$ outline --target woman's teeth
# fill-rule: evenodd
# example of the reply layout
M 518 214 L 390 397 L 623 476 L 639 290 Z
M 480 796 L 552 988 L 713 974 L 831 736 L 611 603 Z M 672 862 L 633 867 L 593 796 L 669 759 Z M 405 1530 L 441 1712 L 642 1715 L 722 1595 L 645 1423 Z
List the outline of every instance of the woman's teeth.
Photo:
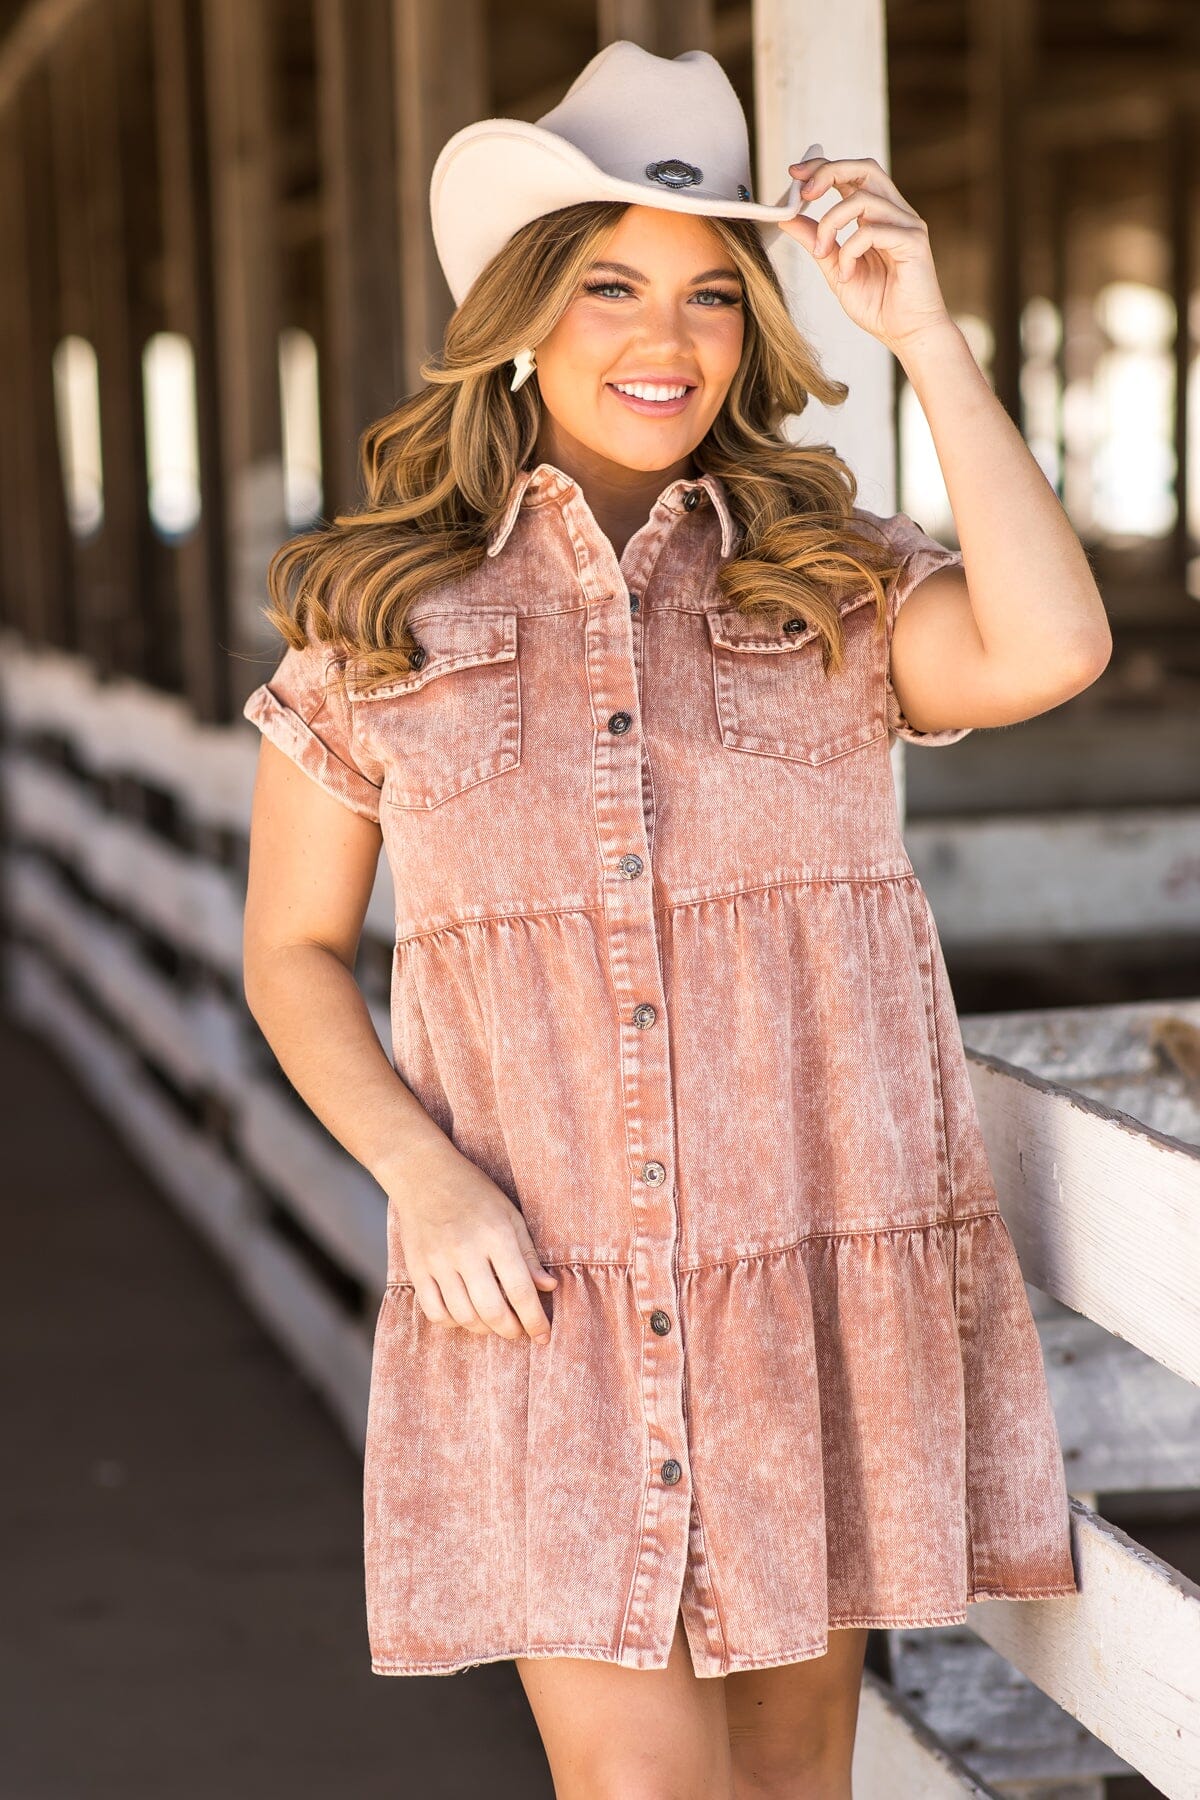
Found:
M 688 385 L 667 386 L 649 385 L 640 383 L 634 384 L 612 383 L 618 391 L 643 400 L 662 402 L 678 399 L 690 391 Z

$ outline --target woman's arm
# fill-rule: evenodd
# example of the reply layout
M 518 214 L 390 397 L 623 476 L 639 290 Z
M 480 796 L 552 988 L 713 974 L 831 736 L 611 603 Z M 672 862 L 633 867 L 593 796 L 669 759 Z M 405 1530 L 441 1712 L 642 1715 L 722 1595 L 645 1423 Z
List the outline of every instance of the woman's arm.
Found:
M 963 570 L 937 570 L 914 589 L 896 619 L 891 648 L 891 679 L 906 716 L 920 730 L 1012 724 L 1063 703 L 1095 681 L 1107 664 L 1113 647 L 1106 613 L 1083 548 L 1053 490 L 1012 420 L 989 386 L 958 326 L 949 317 L 892 346 L 926 415 L 941 466 L 963 556 Z
M 920 731 L 1013 723 L 1059 705 L 1095 681 L 1109 661 L 1113 640 L 1085 552 L 1046 478 L 976 363 L 941 294 L 925 223 L 874 157 L 829 160 L 816 145 L 788 171 L 801 180 L 802 211 L 778 227 L 805 246 L 849 317 L 890 349 L 901 363 L 928 419 L 957 529 L 964 568 L 935 570 L 911 590 L 896 618 L 891 648 L 891 684 L 906 717 Z M 802 210 L 830 190 L 841 196 L 817 218 Z M 850 224 L 852 233 L 840 242 L 836 233 Z
M 557 1284 L 538 1258 L 521 1213 L 491 1178 L 457 1148 L 395 1071 L 382 1045 L 353 970 L 382 842 L 380 826 L 335 798 L 269 738 L 261 745 L 251 818 L 250 857 L 243 940 L 243 984 L 247 1005 L 291 1084 L 314 1115 L 396 1202 L 405 1262 L 422 1309 L 433 1323 L 544 1341 L 550 1329 L 537 1289 Z
M 329 797 L 269 739 L 262 744 L 251 819 L 249 874 L 243 936 L 243 982 L 247 1005 L 290 1082 L 308 1107 L 342 1145 L 386 1187 L 399 1184 L 420 1152 L 449 1147 L 449 1140 L 392 1069 L 353 971 L 382 841 L 380 827 Z

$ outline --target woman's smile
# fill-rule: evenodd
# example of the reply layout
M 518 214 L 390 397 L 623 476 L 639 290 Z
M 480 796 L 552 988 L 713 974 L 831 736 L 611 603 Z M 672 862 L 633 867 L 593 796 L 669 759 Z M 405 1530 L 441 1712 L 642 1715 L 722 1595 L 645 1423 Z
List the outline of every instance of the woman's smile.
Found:
M 686 409 L 696 389 L 689 385 L 682 394 L 677 393 L 681 383 L 663 385 L 636 383 L 624 384 L 606 383 L 605 388 L 619 401 L 634 411 L 647 416 L 669 417 L 677 415 Z

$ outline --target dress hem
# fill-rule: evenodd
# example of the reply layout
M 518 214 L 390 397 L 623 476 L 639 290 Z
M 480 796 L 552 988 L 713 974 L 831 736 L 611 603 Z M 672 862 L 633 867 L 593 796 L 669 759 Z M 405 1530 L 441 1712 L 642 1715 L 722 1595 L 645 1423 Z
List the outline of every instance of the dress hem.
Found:
M 663 1664 L 622 1662 L 609 1645 L 548 1643 L 534 1648 L 525 1647 L 512 1649 L 465 1662 L 451 1661 L 418 1662 L 371 1659 L 370 1672 L 383 1676 L 454 1675 L 484 1665 L 517 1658 L 536 1660 L 561 1656 L 610 1662 L 618 1666 L 662 1669 Z M 884 1614 L 829 1617 L 828 1630 L 862 1628 L 876 1629 L 899 1628 L 916 1629 L 966 1623 L 968 1615 L 965 1607 L 948 1612 L 918 1615 Z M 823 1656 L 829 1648 L 827 1637 L 820 1642 L 757 1657 L 735 1655 L 727 1659 L 727 1666 L 714 1671 L 696 1670 L 699 1678 L 779 1666 Z M 1040 1588 L 992 1590 L 978 1589 L 969 1596 L 967 1604 L 993 1599 L 1016 1601 L 1054 1597 L 1078 1597 L 1078 1584 L 1058 1584 Z

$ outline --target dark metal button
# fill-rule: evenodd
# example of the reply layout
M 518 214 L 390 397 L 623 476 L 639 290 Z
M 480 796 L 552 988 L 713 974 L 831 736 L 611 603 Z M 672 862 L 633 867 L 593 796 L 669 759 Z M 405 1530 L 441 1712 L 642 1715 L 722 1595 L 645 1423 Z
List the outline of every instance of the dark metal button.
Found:
M 807 629 L 807 621 L 801 617 L 792 617 L 785 621 L 783 631 L 793 634 L 801 633 Z
M 671 1321 L 669 1316 L 663 1309 L 657 1309 L 651 1314 L 650 1323 L 653 1330 L 657 1335 L 666 1335 L 671 1329 Z
M 412 669 L 420 669 L 423 665 L 426 659 L 427 653 L 423 646 L 417 645 L 411 653 L 409 657 L 409 664 Z
M 684 507 L 690 511 L 694 510 L 701 504 L 703 497 L 703 490 L 699 488 L 691 488 L 685 494 L 683 500 Z
M 618 711 L 611 715 L 607 721 L 608 729 L 616 734 L 625 734 L 632 726 L 632 717 L 628 712 Z
M 636 853 L 628 853 L 619 859 L 618 866 L 624 876 L 631 878 L 635 877 L 641 873 L 644 867 L 643 860 Z
M 640 597 L 637 592 L 631 591 L 629 596 L 630 610 L 635 612 L 639 609 Z
M 666 1178 L 666 1171 L 664 1165 L 657 1161 L 649 1161 L 643 1167 L 643 1178 L 646 1183 L 652 1185 L 660 1185 Z
M 641 1003 L 633 1011 L 632 1018 L 635 1025 L 640 1029 L 644 1029 L 653 1025 L 657 1016 L 655 1007 L 648 1003 Z
M 682 1477 L 682 1468 L 679 1462 L 672 1458 L 663 1462 L 660 1469 L 661 1480 L 667 1485 L 675 1485 Z

